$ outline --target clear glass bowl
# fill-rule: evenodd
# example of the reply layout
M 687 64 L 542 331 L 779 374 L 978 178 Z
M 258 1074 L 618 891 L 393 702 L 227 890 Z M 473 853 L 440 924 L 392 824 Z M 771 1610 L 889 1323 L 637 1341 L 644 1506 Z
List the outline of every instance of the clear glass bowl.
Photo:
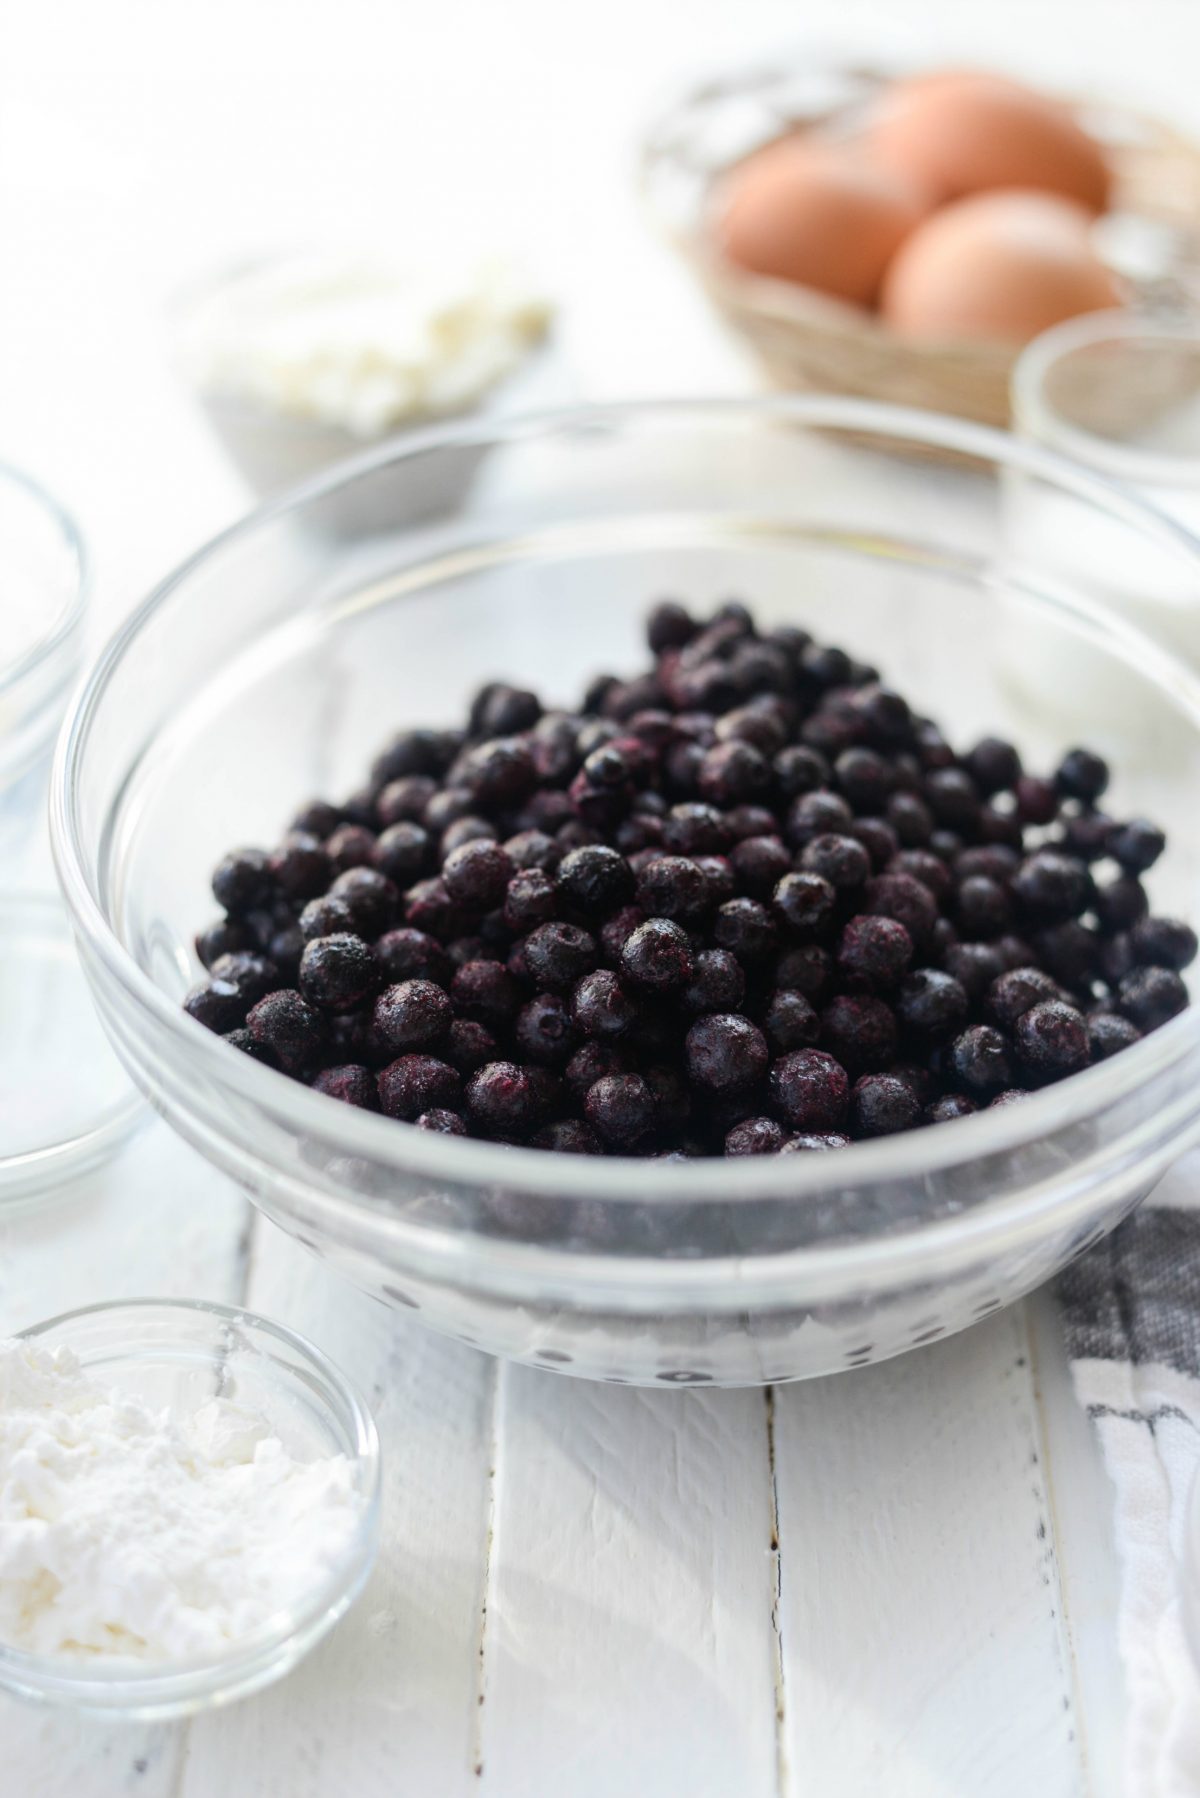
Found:
M 12 839 L 43 807 L 45 770 L 53 740 L 80 666 L 87 593 L 87 568 L 82 542 L 74 522 L 50 495 L 21 471 L 0 464 L 0 622 L 0 844 L 8 851 Z
M 150 1115 L 140 1092 L 131 1085 L 100 1027 L 79 965 L 69 921 L 58 895 L 0 895 L 0 1011 L 5 1027 L 0 1039 L 0 1216 L 9 1217 L 19 1208 L 73 1192 L 76 1183 L 115 1153 L 135 1126 Z
M 42 1348 L 70 1347 L 89 1376 L 153 1404 L 192 1412 L 218 1394 L 260 1413 L 297 1459 L 345 1455 L 352 1464 L 358 1520 L 348 1551 L 299 1608 L 233 1645 L 222 1656 L 166 1663 L 34 1655 L 0 1642 L 0 1685 L 29 1699 L 69 1705 L 92 1714 L 142 1719 L 177 1717 L 243 1697 L 281 1678 L 335 1625 L 364 1586 L 378 1547 L 380 1470 L 378 1436 L 369 1411 L 342 1375 L 314 1346 L 287 1329 L 243 1310 L 203 1302 L 143 1300 L 105 1304 L 73 1311 L 21 1333 Z
M 227 532 L 156 590 L 99 659 L 60 742 L 52 798 L 56 858 L 97 1002 L 119 1052 L 162 1114 L 271 1216 L 374 1293 L 419 1311 L 431 1325 L 490 1350 L 587 1376 L 626 1381 L 760 1383 L 862 1364 L 962 1327 L 1030 1289 L 1120 1220 L 1200 1131 L 1200 1028 L 1193 1008 L 1129 1052 L 1013 1107 L 829 1154 L 682 1164 L 556 1156 L 429 1134 L 343 1106 L 250 1061 L 183 1015 L 178 1002 L 196 975 L 191 934 L 210 917 L 209 870 L 232 844 L 273 841 L 306 798 L 353 789 L 381 740 L 402 723 L 454 721 L 484 679 L 511 676 L 561 703 L 600 669 L 638 667 L 645 606 L 667 592 L 704 607 L 739 593 L 767 623 L 794 620 L 870 659 L 962 743 L 994 730 L 1015 736 L 1031 766 L 1051 766 L 1074 738 L 1042 684 L 1009 678 L 1024 642 L 1068 692 L 1080 650 L 1121 683 L 1125 704 L 1090 718 L 1090 738 L 1114 763 L 1113 808 L 1157 816 L 1173 839 L 1151 882 L 1157 907 L 1200 919 L 1200 688 L 1184 669 L 1026 552 L 1014 489 L 1057 490 L 1200 577 L 1196 543 L 1149 508 L 1043 452 L 975 426 L 853 401 L 783 398 L 590 410 L 502 427 L 458 427 L 364 457 Z M 393 503 L 401 527 L 348 540 L 321 523 L 350 492 L 368 515 Z M 424 496 L 420 520 L 403 510 L 414 486 Z

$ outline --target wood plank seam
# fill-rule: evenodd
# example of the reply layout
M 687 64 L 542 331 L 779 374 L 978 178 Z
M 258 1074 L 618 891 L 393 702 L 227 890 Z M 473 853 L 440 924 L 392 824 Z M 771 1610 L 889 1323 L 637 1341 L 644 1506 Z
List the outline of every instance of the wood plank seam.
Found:
M 786 1680 L 782 1630 L 782 1589 L 783 1567 L 779 1529 L 779 1511 L 775 1449 L 775 1395 L 773 1385 L 764 1389 L 766 1416 L 766 1443 L 768 1463 L 769 1539 L 773 1568 L 771 1618 L 775 1685 L 775 1726 L 776 1778 L 779 1798 L 787 1798 L 789 1782 L 786 1748 Z
M 1079 1724 L 1071 1731 L 1079 1757 L 1082 1793 L 1089 1795 L 1095 1790 L 1088 1750 L 1086 1720 L 1074 1626 L 1060 1560 L 1061 1529 L 1055 1487 L 1053 1460 L 1045 1410 L 1037 1349 L 1028 1303 L 1019 1306 L 1021 1330 L 1025 1343 L 1033 1401 L 1033 1417 L 1035 1433 L 1035 1452 L 1040 1458 L 1044 1502 L 1048 1516 L 1050 1537 L 1046 1556 L 1057 1597 L 1057 1608 L 1065 1644 L 1073 1719 Z
M 501 1386 L 506 1364 L 494 1359 L 491 1365 L 491 1390 L 488 1427 L 489 1444 L 482 1575 L 477 1660 L 477 1699 L 471 1758 L 474 1775 L 481 1779 L 484 1771 L 484 1734 L 488 1673 L 487 1652 L 489 1637 L 488 1624 L 489 1614 L 494 1608 L 494 1585 L 495 1581 L 498 1467 L 500 1443 Z
M 236 1303 L 243 1308 L 247 1307 L 260 1233 L 266 1224 L 260 1212 L 243 1193 L 244 1218 L 234 1249 Z M 181 1798 L 185 1788 L 192 1741 L 193 1717 L 186 1717 L 176 1725 L 178 1744 L 174 1773 L 169 1798 Z

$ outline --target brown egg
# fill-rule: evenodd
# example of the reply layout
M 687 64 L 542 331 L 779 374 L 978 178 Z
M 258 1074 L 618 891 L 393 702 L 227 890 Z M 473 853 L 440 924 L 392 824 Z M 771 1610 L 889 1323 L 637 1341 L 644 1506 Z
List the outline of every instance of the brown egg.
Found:
M 1097 212 L 1104 210 L 1110 197 L 1111 174 L 1101 147 L 1080 127 L 1066 106 L 1004 77 L 987 73 L 945 72 L 896 83 L 885 93 L 866 138 L 871 153 L 877 160 L 946 199 L 995 188 L 1034 188 L 1064 195 Z
M 1090 238 L 1091 214 L 1072 201 L 1038 192 L 1008 191 L 973 196 L 939 209 L 907 239 L 888 269 L 880 305 L 885 321 L 905 336 L 935 339 L 973 339 L 1020 345 L 1061 320 L 1121 304 L 1119 286 L 1094 251 Z
M 758 153 L 733 171 L 716 229 L 717 243 L 727 259 L 752 272 L 790 281 L 866 307 L 875 301 L 886 266 L 900 244 L 928 210 L 928 200 L 907 179 L 872 165 L 858 154 L 785 138 Z

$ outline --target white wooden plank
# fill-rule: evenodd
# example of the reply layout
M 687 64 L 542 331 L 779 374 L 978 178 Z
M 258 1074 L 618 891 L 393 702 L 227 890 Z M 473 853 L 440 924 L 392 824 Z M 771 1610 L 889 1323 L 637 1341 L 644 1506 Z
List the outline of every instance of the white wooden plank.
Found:
M 479 1639 L 486 1553 L 491 1415 L 495 1364 L 469 1348 L 441 1339 L 408 1317 L 359 1292 L 273 1226 L 260 1219 L 246 1303 L 310 1336 L 355 1380 L 377 1416 L 385 1456 L 384 1533 L 379 1563 L 359 1603 L 337 1629 L 289 1679 L 244 1705 L 194 1721 L 179 1798 L 210 1798 L 222 1791 L 250 1798 L 329 1798 L 348 1792 L 370 1798 L 450 1798 L 477 1789 L 474 1768 Z
M 148 1296 L 206 1297 L 233 1303 L 241 1297 L 248 1207 L 241 1195 L 160 1123 L 152 1119 L 106 1167 L 90 1175 L 70 1197 L 49 1202 L 0 1222 L 0 1334 L 7 1334 L 76 1306 L 123 1297 Z M 112 1726 L 55 1711 L 37 1709 L 0 1695 L 0 1788 L 18 1798 L 174 1798 L 185 1726 Z
M 503 1798 L 562 1792 L 576 1798 L 685 1793 L 691 1798 L 773 1798 L 777 1791 L 773 1606 L 775 1586 L 766 1409 L 763 1392 L 656 1392 L 591 1385 L 508 1365 L 501 1370 L 495 1517 L 484 1663 L 481 1792 Z
M 1036 1391 L 1040 1409 L 1047 1495 L 1051 1508 L 1058 1569 L 1074 1669 L 1078 1726 L 1091 1798 L 1120 1798 L 1125 1690 L 1115 1627 L 1121 1575 L 1113 1535 L 1114 1496 L 1095 1429 L 1074 1395 L 1058 1311 L 1050 1287 L 1028 1300 L 1025 1309 L 1032 1348 Z
M 235 1303 L 241 1296 L 249 1206 L 238 1190 L 156 1119 L 151 1118 L 114 1158 L 68 1193 L 0 1220 L 0 1332 L 8 1334 L 76 1306 L 129 1297 L 202 1297 Z
M 1010 1311 L 959 1337 L 853 1375 L 776 1391 L 775 1457 L 782 1564 L 781 1616 L 784 1675 L 784 1733 L 791 1793 L 847 1798 L 878 1789 L 892 1798 L 1003 1798 L 1035 1790 L 1040 1798 L 1077 1798 L 1085 1789 L 1051 1537 L 1026 1336 L 1020 1311 Z

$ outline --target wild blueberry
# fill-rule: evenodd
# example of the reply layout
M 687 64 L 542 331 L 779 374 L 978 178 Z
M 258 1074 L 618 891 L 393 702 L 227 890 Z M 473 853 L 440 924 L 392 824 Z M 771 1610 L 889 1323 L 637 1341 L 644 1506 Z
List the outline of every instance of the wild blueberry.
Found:
M 449 986 L 453 970 L 443 945 L 434 937 L 416 929 L 405 927 L 385 933 L 375 944 L 375 954 L 384 979 L 395 983 L 411 978 L 428 979 L 441 986 Z
M 412 1050 L 429 1048 L 447 1033 L 452 1017 L 451 1001 L 443 990 L 428 980 L 409 980 L 386 988 L 376 999 L 372 1013 L 372 1029 L 382 1051 L 391 1058 Z
M 228 918 L 221 918 L 195 937 L 195 947 L 199 959 L 206 968 L 210 968 L 219 957 L 225 954 L 250 949 L 253 941 L 251 935 L 241 923 Z
M 498 1058 L 499 1048 L 495 1037 L 485 1026 L 474 1020 L 455 1018 L 451 1023 L 446 1037 L 440 1048 L 441 1057 L 462 1075 L 469 1075 L 488 1062 Z
M 724 949 L 702 950 L 695 957 L 692 977 L 681 997 L 683 1008 L 694 1015 L 709 1012 L 734 1012 L 740 1009 L 745 992 L 745 974 L 735 956 Z
M 690 858 L 672 855 L 658 857 L 649 861 L 637 878 L 637 902 L 645 915 L 671 919 L 686 924 L 701 918 L 711 905 L 710 885 L 702 869 Z
M 456 1070 L 443 1061 L 426 1054 L 405 1054 L 383 1069 L 376 1078 L 382 1110 L 389 1116 L 409 1121 L 432 1109 L 456 1109 L 461 1095 L 461 1079 Z
M 438 787 L 431 776 L 414 774 L 400 777 L 383 788 L 377 801 L 377 811 L 381 827 L 386 828 L 400 822 L 420 822 L 429 803 Z
M 330 835 L 325 844 L 325 848 L 333 869 L 340 874 L 352 868 L 372 865 L 377 838 L 374 830 L 363 825 L 348 822 L 342 825 Z
M 441 878 L 453 901 L 471 912 L 489 911 L 502 903 L 515 869 L 510 857 L 498 843 L 480 838 L 456 847 L 442 863 Z
M 417 1128 L 444 1135 L 467 1136 L 467 1130 L 465 1122 L 457 1112 L 446 1108 L 433 1108 L 422 1113 L 414 1120 Z
M 837 902 L 837 888 L 823 874 L 806 872 L 785 875 L 777 884 L 772 895 L 772 905 L 777 916 L 789 930 L 803 935 L 821 936 L 832 920 Z
M 536 985 L 557 991 L 566 991 L 597 965 L 598 949 L 595 939 L 588 931 L 574 924 L 558 921 L 539 925 L 524 941 L 524 956 L 531 978 Z
M 861 1137 L 874 1137 L 892 1134 L 915 1127 L 920 1120 L 920 1107 L 910 1087 L 901 1079 L 886 1073 L 863 1075 L 853 1086 L 850 1101 L 850 1116 L 853 1135 Z
M 725 1137 L 724 1152 L 727 1157 L 757 1156 L 778 1153 L 786 1139 L 784 1130 L 772 1119 L 765 1117 L 754 1117 L 735 1125 Z
M 1012 878 L 1012 891 L 1028 915 L 1046 922 L 1077 916 L 1087 905 L 1093 889 L 1086 864 L 1076 857 L 1051 849 L 1041 849 L 1026 858 Z
M 460 926 L 461 914 L 440 877 L 417 881 L 409 889 L 404 900 L 404 916 L 406 925 L 423 933 L 442 938 L 451 938 Z
M 686 1036 L 685 1051 L 688 1074 L 693 1083 L 709 1092 L 723 1094 L 743 1091 L 757 1084 L 766 1073 L 769 1061 L 768 1045 L 763 1033 L 746 1018 L 738 1014 L 706 1014 L 694 1023 Z
M 654 1098 L 644 1078 L 639 1075 L 626 1073 L 602 1077 L 588 1091 L 584 1103 L 587 1119 L 608 1147 L 618 1152 L 632 1153 L 654 1127 L 656 1120 Z
M 231 917 L 239 917 L 270 902 L 275 892 L 275 883 L 267 854 L 259 849 L 247 848 L 232 852 L 223 858 L 213 873 L 212 889 L 217 901 Z
M 351 1010 L 369 996 L 379 984 L 380 966 L 375 952 L 362 937 L 352 933 L 342 932 L 307 941 L 299 962 L 299 988 L 308 1001 L 324 1010 L 343 1012 Z
M 1112 834 L 1108 851 L 1127 873 L 1138 875 L 1148 870 L 1158 859 L 1165 847 L 1165 835 L 1159 828 L 1146 820 L 1139 818 L 1127 823 Z
M 590 1125 L 581 1119 L 563 1119 L 544 1125 L 534 1132 L 529 1139 L 530 1147 L 562 1153 L 599 1155 L 604 1152 L 599 1138 Z
M 959 1093 L 947 1093 L 927 1105 L 923 1113 L 926 1123 L 935 1124 L 970 1115 L 979 1110 L 976 1102 L 966 1095 Z
M 1149 909 L 1148 899 L 1144 889 L 1135 876 L 1123 874 L 1111 881 L 1097 887 L 1093 901 L 1093 908 L 1103 930 L 1110 932 L 1128 929 L 1147 914 Z
M 971 1025 L 957 1037 L 949 1049 L 948 1065 L 956 1080 L 976 1096 L 989 1094 L 1009 1085 L 1011 1078 L 1011 1066 L 1008 1041 L 1002 1033 L 989 1025 Z
M 343 899 L 349 904 L 360 935 L 372 942 L 395 923 L 401 897 L 394 883 L 384 875 L 372 868 L 358 867 L 349 870 L 337 877 L 330 888 L 330 896 Z
M 793 849 L 802 850 L 815 839 L 823 836 L 845 834 L 853 822 L 853 814 L 843 798 L 824 789 L 803 792 L 790 805 L 786 814 L 784 832 L 786 840 Z
M 901 983 L 895 999 L 896 1012 L 905 1028 L 930 1042 L 942 1041 L 956 1033 L 966 1021 L 969 1008 L 967 994 L 959 982 L 951 975 L 939 969 L 925 968 L 916 970 Z
M 1021 775 L 1014 786 L 1017 814 L 1022 823 L 1033 825 L 1046 825 L 1053 821 L 1059 810 L 1059 797 L 1053 782 L 1027 775 Z
M 1039 1002 L 1022 1014 L 1014 1027 L 1014 1037 L 1021 1062 L 1039 1078 L 1056 1078 L 1087 1065 L 1090 1053 L 1087 1024 L 1082 1014 L 1073 1007 L 1057 1000 Z
M 849 1081 L 845 1070 L 833 1056 L 816 1049 L 804 1049 L 785 1056 L 775 1062 L 770 1072 L 769 1087 L 772 1102 L 785 1123 L 794 1131 L 823 1133 L 840 1131 L 846 1120 L 849 1100 Z
M 776 987 L 786 990 L 796 990 L 815 1003 L 823 998 L 831 984 L 833 963 L 829 951 L 816 944 L 805 944 L 789 950 L 779 957 L 774 966 L 774 979 Z
M 719 807 L 727 808 L 751 799 L 765 790 L 771 780 L 771 769 L 763 754 L 751 744 L 739 738 L 716 744 L 706 752 L 697 772 L 697 785 L 702 798 Z
M 771 912 L 759 901 L 748 898 L 734 898 L 719 906 L 713 918 L 712 935 L 717 945 L 733 954 L 744 964 L 752 964 L 769 958 L 778 947 L 779 933 Z
M 1109 770 L 1102 758 L 1083 748 L 1075 748 L 1065 755 L 1056 773 L 1055 782 L 1059 792 L 1065 797 L 1093 804 L 1104 792 L 1109 782 Z
M 853 1074 L 880 1070 L 894 1059 L 897 1045 L 896 1015 L 882 1000 L 868 995 L 843 995 L 834 996 L 821 1015 L 821 1044 L 843 1067 Z
M 843 929 L 837 953 L 837 965 L 844 975 L 873 987 L 886 988 L 895 984 L 909 967 L 914 953 L 912 940 L 904 926 L 894 919 L 869 914 L 852 917 Z
M 1196 957 L 1198 946 L 1197 935 L 1192 928 L 1180 920 L 1166 917 L 1144 917 L 1134 923 L 1130 931 L 1130 942 L 1134 953 L 1141 962 L 1176 971 L 1186 968 Z
M 866 886 L 862 909 L 869 914 L 893 918 L 905 927 L 915 947 L 920 947 L 932 930 L 938 915 L 936 899 L 927 886 L 910 875 L 902 873 L 886 873 L 870 880 Z
M 772 764 L 776 784 L 785 798 L 790 798 L 826 787 L 831 777 L 831 770 L 826 758 L 807 745 L 792 745 L 779 751 Z
M 457 968 L 450 985 L 450 997 L 457 1015 L 473 1018 L 494 1030 L 503 1027 L 517 1012 L 523 1000 L 519 984 L 503 963 L 490 959 L 470 959 Z
M 996 880 L 983 875 L 972 875 L 962 881 L 957 890 L 955 911 L 959 928 L 967 938 L 975 940 L 992 938 L 1004 934 L 1012 924 L 1012 903 L 1004 886 Z
M 816 1044 L 820 1031 L 820 1019 L 816 1010 L 799 991 L 779 989 L 771 997 L 761 1017 L 761 1026 L 772 1053 L 777 1056 Z
M 314 1064 L 324 1043 L 325 1031 L 319 1014 L 295 989 L 280 989 L 266 995 L 249 1012 L 246 1023 L 254 1040 L 273 1054 L 281 1067 L 290 1072 L 298 1072 Z
M 1020 758 L 1015 748 L 1007 741 L 993 737 L 988 737 L 981 740 L 966 756 L 965 764 L 978 791 L 987 799 L 999 792 L 1013 790 L 1021 774 Z
M 614 1038 L 624 1035 L 638 1021 L 639 1005 L 622 984 L 617 974 L 610 969 L 599 969 L 583 977 L 575 987 L 571 1001 L 570 1014 L 577 1028 L 589 1037 Z
M 1091 1015 L 1087 1021 L 1088 1037 L 1092 1061 L 1105 1060 L 1141 1039 L 1141 1032 L 1130 1020 L 1111 1012 L 1099 1012 Z
M 634 895 L 634 877 L 625 858 L 617 851 L 603 844 L 574 850 L 564 857 L 557 870 L 558 887 L 567 902 L 588 918 L 602 917 L 631 901 Z
M 900 791 L 892 794 L 887 803 L 884 816 L 905 847 L 920 847 L 928 844 L 935 828 L 932 811 L 916 793 Z
M 335 873 L 331 857 L 319 839 L 311 834 L 293 831 L 269 859 L 270 872 L 279 891 L 292 900 L 306 900 L 326 891 Z
M 455 766 L 459 780 L 482 806 L 511 806 L 520 801 L 536 784 L 537 772 L 529 745 L 517 735 L 491 739 L 467 751 Z
M 621 972 L 637 987 L 656 992 L 670 992 L 686 986 L 692 978 L 694 967 L 693 955 L 687 936 L 678 925 L 667 919 L 651 918 L 634 930 L 624 943 L 620 956 Z
M 313 1077 L 311 1084 L 314 1090 L 361 1109 L 378 1111 L 380 1107 L 375 1077 L 367 1068 L 355 1063 L 322 1069 Z
M 993 946 L 985 943 L 953 943 L 940 955 L 940 966 L 958 981 L 972 1003 L 980 999 L 1004 971 L 1003 961 Z
M 1187 990 L 1179 975 L 1172 970 L 1157 965 L 1134 969 L 1120 981 L 1117 994 L 1119 1010 L 1142 1031 L 1147 1032 L 1157 1029 L 1186 1008 L 1188 1001 Z

